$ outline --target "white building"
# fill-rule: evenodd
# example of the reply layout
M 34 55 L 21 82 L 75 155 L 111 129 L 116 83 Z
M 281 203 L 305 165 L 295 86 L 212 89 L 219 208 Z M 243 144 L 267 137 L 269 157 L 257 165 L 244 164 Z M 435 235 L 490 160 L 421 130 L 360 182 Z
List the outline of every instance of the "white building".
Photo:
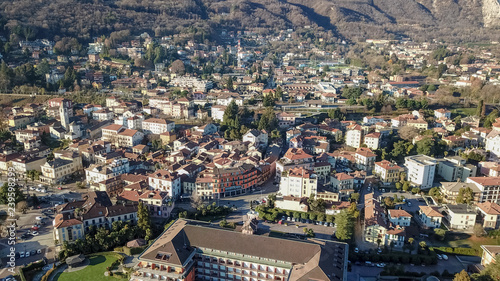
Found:
M 380 138 L 381 134 L 377 132 L 373 133 L 372 133 L 365 135 L 364 139 L 364 143 L 366 144 L 368 148 L 373 149 L 379 149 L 380 145 Z
M 436 119 L 442 119 L 440 118 L 450 119 L 451 117 L 451 111 L 442 108 L 440 109 L 434 110 L 434 115 Z
M 40 181 L 50 184 L 57 183 L 63 181 L 73 174 L 83 171 L 82 157 L 78 153 L 70 151 L 65 151 L 63 152 L 56 152 L 54 155 L 54 160 L 46 162 L 45 164 L 41 166 L 41 172 Z
M 439 211 L 436 207 L 426 206 L 419 206 L 420 210 L 419 211 L 419 218 L 420 220 L 426 227 L 431 228 L 437 228 L 441 227 L 442 219 L 444 217 Z
M 92 112 L 92 116 L 94 120 L 103 121 L 112 120 L 114 117 L 114 113 L 108 109 L 106 108 L 104 109 L 103 109 L 95 111 Z
M 160 134 L 166 132 L 172 132 L 175 128 L 175 123 L 171 121 L 168 121 L 164 119 L 154 118 L 149 118 L 151 119 L 144 120 L 142 123 L 142 128 L 145 134 Z
M 423 155 L 416 155 L 414 156 L 409 156 L 405 157 L 405 166 L 407 169 L 407 180 L 423 189 L 431 188 L 433 184 L 437 162 L 435 158 L 429 156 Z
M 259 146 L 262 147 L 267 147 L 268 143 L 268 136 L 267 132 L 253 129 L 247 132 L 247 133 L 243 135 L 243 142 L 247 141 L 253 144 L 257 147 Z
M 129 163 L 128 158 L 123 158 L 119 159 L 115 159 L 110 165 L 104 164 L 94 164 L 90 166 L 85 171 L 86 181 L 91 184 L 95 184 L 116 176 L 130 172 Z
M 160 191 L 167 192 L 168 196 L 175 199 L 179 198 L 182 190 L 181 185 L 181 178 L 176 173 L 172 173 L 168 171 L 164 170 L 158 170 L 148 175 L 148 181 L 150 189 Z
M 226 108 L 226 106 L 218 105 L 216 105 L 211 107 L 211 116 L 213 120 L 223 121 L 224 112 Z
M 102 129 L 102 140 L 111 142 L 113 144 L 120 147 L 132 147 L 141 143 L 144 137 L 143 133 L 137 130 L 127 129 L 117 124 L 114 124 L 107 126 Z
M 389 210 L 388 211 L 388 218 L 390 222 L 394 225 L 403 226 L 410 226 L 412 216 L 407 212 L 405 210 L 401 210 L 391 209 Z
M 447 217 L 450 224 L 450 228 L 455 229 L 468 229 L 472 228 L 475 224 L 476 220 L 476 213 L 473 207 L 466 205 L 468 204 L 463 204 L 453 205 L 449 204 L 446 206 L 448 215 Z
M 288 171 L 289 172 L 284 171 L 281 177 L 280 186 L 279 192 L 280 192 L 282 196 L 292 196 L 300 198 L 301 197 L 308 197 L 312 194 L 317 194 L 317 175 L 313 172 L 300 167 L 301 168 L 294 168 Z
M 491 155 L 496 157 L 500 157 L 500 131 L 496 130 L 492 130 L 486 137 L 485 142 L 485 149 L 486 151 L 490 151 Z
M 196 77 L 176 77 L 170 81 L 170 85 L 177 87 L 184 88 L 190 88 L 194 90 L 195 91 L 200 91 L 205 92 L 213 88 L 213 82 L 211 81 L 206 80 L 202 80 Z
M 358 148 L 361 146 L 363 137 L 363 131 L 360 125 L 354 124 L 350 126 L 347 129 L 345 140 L 347 146 Z

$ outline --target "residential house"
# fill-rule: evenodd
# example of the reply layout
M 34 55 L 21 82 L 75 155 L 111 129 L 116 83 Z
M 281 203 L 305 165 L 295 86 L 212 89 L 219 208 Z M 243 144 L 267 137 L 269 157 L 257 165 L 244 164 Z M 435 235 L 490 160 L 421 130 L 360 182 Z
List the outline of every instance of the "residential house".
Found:
M 374 173 L 380 178 L 383 183 L 388 184 L 398 182 L 400 179 L 401 172 L 403 171 L 403 168 L 391 162 L 386 160 L 383 160 L 379 162 L 375 162 L 375 166 Z
M 498 229 L 500 226 L 500 207 L 497 203 L 486 201 L 488 202 L 478 203 L 476 205 L 476 209 L 481 222 L 482 222 L 482 226 L 486 229 Z
M 304 197 L 308 197 L 317 193 L 318 179 L 317 175 L 312 171 L 300 167 L 298 168 L 291 169 L 288 171 L 284 171 L 282 174 L 280 183 L 279 190 L 282 196 Z
M 423 225 L 428 228 L 432 228 L 432 229 L 441 227 L 442 219 L 444 215 L 440 213 L 438 208 L 437 207 L 425 206 L 419 206 L 420 210 L 419 211 L 419 218 Z
M 476 213 L 473 208 L 466 204 L 462 204 L 452 205 L 446 205 L 446 210 L 448 214 L 447 217 L 449 224 L 450 229 L 458 229 L 462 230 L 471 229 L 475 225 L 476 219 Z

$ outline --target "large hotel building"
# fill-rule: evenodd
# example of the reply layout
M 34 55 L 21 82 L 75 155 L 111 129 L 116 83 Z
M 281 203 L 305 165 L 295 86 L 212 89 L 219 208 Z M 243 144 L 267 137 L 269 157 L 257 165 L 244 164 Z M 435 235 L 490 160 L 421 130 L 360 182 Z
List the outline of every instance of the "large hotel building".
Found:
M 348 244 L 315 239 L 297 240 L 291 240 L 243 233 L 211 226 L 203 222 L 180 219 L 174 223 L 140 255 L 139 261 L 130 280 L 137 281 L 169 280 L 174 281 L 188 280 L 192 281 L 196 280 L 231 281 L 237 280 L 254 281 L 286 280 L 345 281 L 347 277 Z

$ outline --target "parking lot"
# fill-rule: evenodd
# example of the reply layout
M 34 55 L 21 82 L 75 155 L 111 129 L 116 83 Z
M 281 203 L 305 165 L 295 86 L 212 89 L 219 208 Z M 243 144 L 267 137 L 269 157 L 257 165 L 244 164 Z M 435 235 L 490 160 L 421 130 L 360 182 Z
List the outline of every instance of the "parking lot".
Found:
M 55 256 L 55 250 L 52 229 L 53 228 L 52 223 L 53 215 L 46 211 L 53 208 L 52 207 L 48 208 L 29 210 L 26 214 L 20 214 L 17 222 L 16 236 L 17 238 L 15 247 L 16 257 L 16 268 L 23 265 L 45 258 L 50 262 L 54 260 Z M 2 264 L 6 265 L 7 256 L 10 252 L 11 245 L 7 245 L 8 239 L 0 239 L 0 254 L 2 258 Z M 0 278 L 7 277 L 10 273 L 4 269 L 0 270 Z M 36 217 L 43 218 L 43 220 L 36 219 L 38 218 Z M 36 226 L 39 228 L 32 228 Z
M 424 265 L 426 266 L 418 265 L 412 265 L 408 264 L 403 266 L 407 272 L 426 272 L 428 273 L 437 271 L 441 273 L 445 270 L 451 273 L 457 273 L 464 269 L 467 269 L 467 264 L 463 264 L 456 256 L 452 255 L 448 255 L 449 259 L 447 260 L 439 260 L 436 265 Z M 376 266 L 374 262 L 372 265 L 367 265 L 360 263 L 362 264 L 353 264 L 351 268 L 352 268 L 351 273 L 355 274 L 359 274 L 360 277 L 367 276 L 375 276 L 379 274 L 383 269 Z

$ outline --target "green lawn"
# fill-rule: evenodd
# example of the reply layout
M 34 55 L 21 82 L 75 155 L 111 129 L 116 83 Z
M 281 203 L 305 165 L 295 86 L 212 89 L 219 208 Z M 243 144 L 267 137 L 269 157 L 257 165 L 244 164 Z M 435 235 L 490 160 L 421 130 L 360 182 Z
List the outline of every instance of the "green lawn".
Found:
M 460 115 L 463 117 L 465 116 L 474 115 L 476 110 L 476 108 L 456 108 L 458 109 L 453 109 L 452 112 L 453 114 Z
M 433 241 L 432 244 L 433 246 L 444 247 L 456 247 L 473 248 L 481 251 L 480 245 L 500 245 L 500 239 L 496 238 L 484 237 L 477 237 L 474 235 L 463 233 L 456 233 L 447 233 L 445 241 Z
M 81 281 L 90 281 L 111 280 L 115 280 L 118 278 L 114 276 L 106 277 L 104 273 L 111 264 L 118 259 L 116 255 L 108 253 L 103 253 L 103 254 L 92 256 L 90 258 L 90 265 L 81 270 L 69 273 L 61 273 L 55 276 L 54 280 L 61 281 L 72 281 L 76 280 Z

